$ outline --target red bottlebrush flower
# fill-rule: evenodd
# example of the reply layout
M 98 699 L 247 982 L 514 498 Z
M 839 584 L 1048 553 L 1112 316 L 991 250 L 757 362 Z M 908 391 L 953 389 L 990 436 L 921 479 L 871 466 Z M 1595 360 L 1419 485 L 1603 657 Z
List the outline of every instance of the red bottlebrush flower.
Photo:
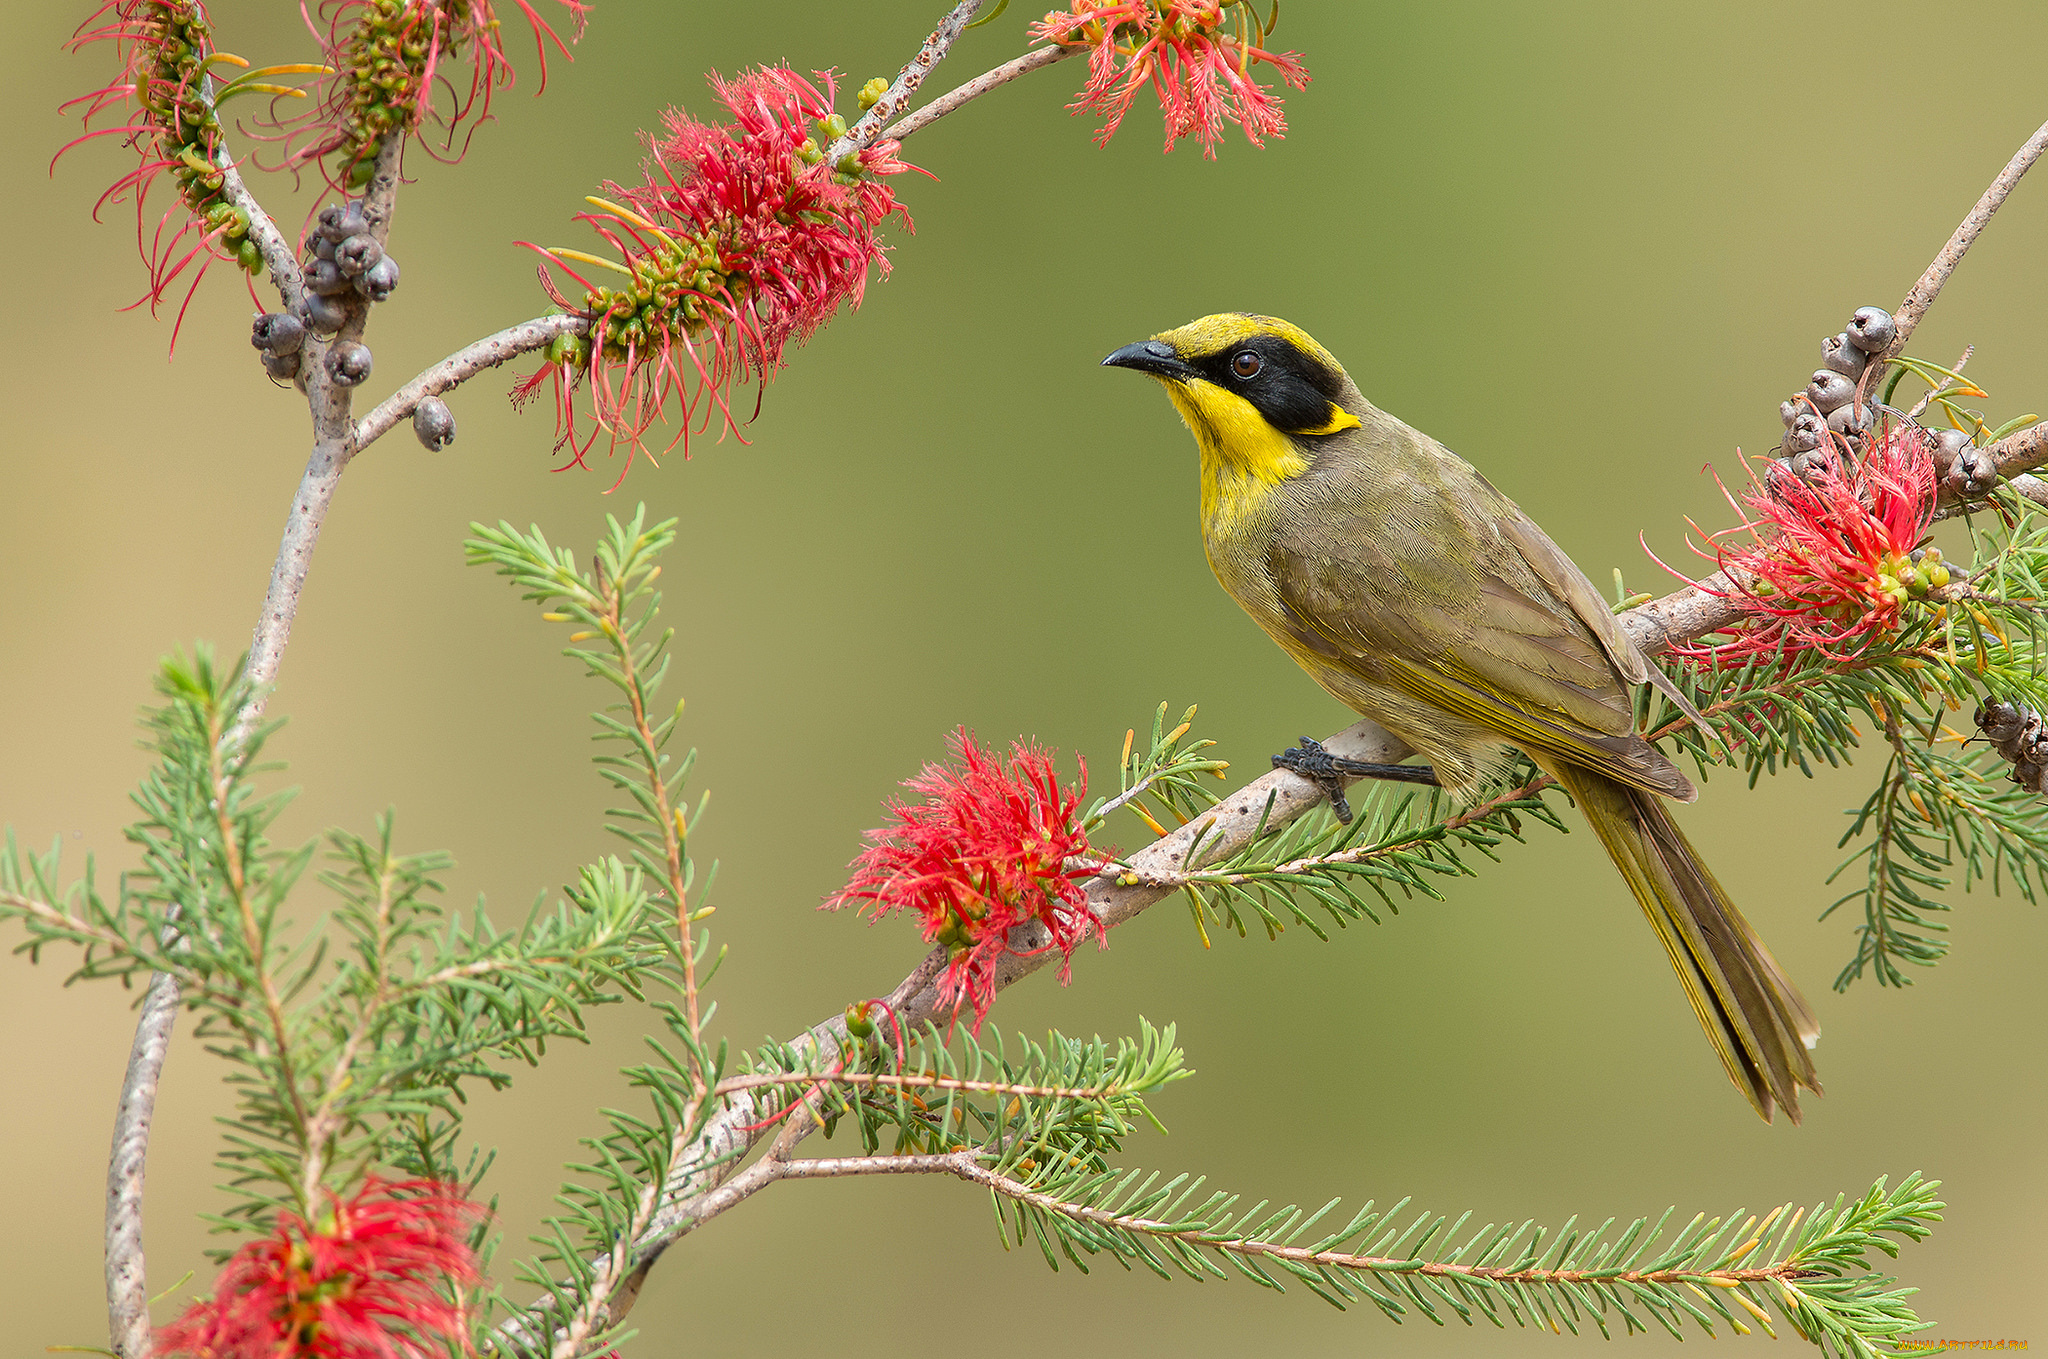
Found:
M 249 232 L 250 219 L 223 194 L 221 130 L 215 107 L 243 82 L 212 88 L 216 69 L 248 66 L 241 58 L 216 51 L 205 7 L 197 0 L 108 0 L 76 30 L 68 45 L 73 52 L 98 42 L 113 42 L 122 66 L 114 82 L 64 104 L 64 111 L 78 111 L 86 132 L 59 150 L 58 155 L 91 140 L 115 136 L 136 153 L 139 163 L 113 183 L 95 207 L 95 219 L 107 204 L 131 199 L 136 210 L 138 246 L 149 275 L 150 288 L 135 305 L 160 306 L 175 280 L 196 264 L 184 306 L 215 259 L 233 260 L 252 274 L 262 269 L 262 256 Z M 166 175 L 175 183 L 177 196 L 151 225 L 147 200 L 154 185 Z M 127 114 L 119 123 L 94 128 L 94 120 L 121 110 Z
M 1080 99 L 1069 108 L 1103 117 L 1096 143 L 1107 145 L 1139 92 L 1150 85 L 1159 98 L 1166 130 L 1165 149 L 1170 153 L 1179 137 L 1194 136 L 1212 160 L 1226 118 L 1238 123 L 1255 147 L 1286 132 L 1280 99 L 1251 75 L 1254 64 L 1268 64 L 1287 86 L 1304 90 L 1310 80 L 1298 53 L 1274 53 L 1263 46 L 1268 30 L 1245 0 L 1075 0 L 1067 9 L 1049 13 L 1029 30 L 1035 40 L 1089 47 L 1090 79 Z M 1235 33 L 1224 31 L 1231 13 L 1236 15 Z
M 315 34 L 334 73 L 325 81 L 319 105 L 307 118 L 286 123 L 287 135 L 298 138 L 294 125 L 312 127 L 310 139 L 287 156 L 288 166 L 327 160 L 323 173 L 339 190 L 359 189 L 371 176 L 378 145 L 391 134 L 413 135 L 432 122 L 445 129 L 441 147 L 426 146 L 437 159 L 459 159 L 458 134 L 473 129 L 488 116 L 493 90 L 513 83 L 513 65 L 491 0 L 322 0 Z M 545 89 L 549 45 L 568 59 L 568 46 L 528 0 L 514 0 L 533 33 L 539 64 L 539 92 Z M 573 20 L 572 42 L 582 36 L 590 6 L 582 0 L 559 0 Z M 448 65 L 468 61 L 467 89 L 447 75 Z
M 484 1213 L 451 1186 L 428 1181 L 384 1182 L 372 1179 L 350 1200 L 328 1195 L 328 1208 L 314 1225 L 285 1213 L 271 1236 L 244 1246 L 224 1266 L 213 1298 L 195 1304 L 158 1335 L 158 1346 L 168 1354 L 187 1354 L 199 1359 L 428 1359 L 469 1352 L 468 1311 L 460 1296 L 481 1279 L 467 1234 Z
M 1868 437 L 1866 455 L 1858 463 L 1834 435 L 1836 455 L 1809 482 L 1782 471 L 1744 497 L 1755 518 L 1749 523 L 1713 536 L 1718 562 L 1738 584 L 1733 596 L 1748 618 L 1721 641 L 1674 649 L 1688 659 L 1709 668 L 1724 668 L 1758 659 L 1816 654 L 1833 661 L 1849 660 L 1869 643 L 1899 628 L 1906 603 L 1945 581 L 1945 566 L 1913 563 L 1911 555 L 1930 525 L 1935 504 L 1935 477 L 1925 432 L 1904 420 L 1888 419 Z M 1727 540 L 1746 531 L 1752 540 L 1738 544 Z
M 911 228 L 908 212 L 881 178 L 907 169 L 896 142 L 880 142 L 828 166 L 819 147 L 846 130 L 832 108 L 836 85 L 829 72 L 816 72 L 816 84 L 779 65 L 710 84 L 734 121 L 708 125 L 677 109 L 665 115 L 665 135 L 650 141 L 644 183 L 628 189 L 608 183 L 597 213 L 580 214 L 624 260 L 622 264 L 562 249 L 541 251 L 587 289 L 582 310 L 592 317 L 591 338 L 564 337 L 543 368 L 514 388 L 519 401 L 553 378 L 561 440 L 578 466 L 597 435 L 576 444 L 574 389 L 587 380 L 596 426 L 633 449 L 672 397 L 682 406 L 678 440 L 686 440 L 705 397 L 703 422 L 716 410 L 728 428 L 734 425 L 726 395 L 734 381 L 772 376 L 790 343 L 807 339 L 845 304 L 858 306 L 871 268 L 888 269 L 876 229 L 893 214 Z M 570 259 L 612 267 L 630 280 L 615 287 L 594 286 L 567 264 Z
M 869 846 L 853 863 L 850 882 L 824 904 L 831 910 L 851 904 L 875 915 L 907 909 L 919 915 L 924 940 L 951 945 L 953 958 L 939 985 L 942 997 L 972 1005 L 977 1031 L 993 999 L 996 963 L 1009 951 L 1008 932 L 1033 919 L 1045 926 L 1063 957 L 1060 979 L 1068 979 L 1074 946 L 1102 927 L 1079 884 L 1095 870 L 1069 867 L 1070 860 L 1088 855 L 1089 843 L 1075 815 L 1087 781 L 1084 763 L 1077 788 L 1061 788 L 1048 753 L 1014 741 L 1007 761 L 984 749 L 962 728 L 951 741 L 961 760 L 957 766 L 932 764 L 903 785 L 925 801 L 893 804 L 894 825 L 866 833 Z

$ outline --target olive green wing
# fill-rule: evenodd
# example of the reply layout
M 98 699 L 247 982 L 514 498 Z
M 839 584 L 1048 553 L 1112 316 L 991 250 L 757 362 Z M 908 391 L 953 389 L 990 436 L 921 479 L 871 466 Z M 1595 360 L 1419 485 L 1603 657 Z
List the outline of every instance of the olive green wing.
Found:
M 1697 709 L 1665 674 L 1645 656 L 1581 570 L 1535 523 L 1517 508 L 1501 519 L 1500 530 L 1555 599 L 1563 601 L 1590 631 L 1622 677 L 1633 683 L 1651 683 L 1704 733 L 1713 732 Z
M 1632 730 L 1633 704 L 1608 652 L 1576 610 L 1557 598 L 1511 540 L 1492 542 L 1439 520 L 1433 524 L 1325 525 L 1337 529 L 1309 551 L 1284 541 L 1272 547 L 1266 563 L 1288 623 L 1304 646 L 1361 674 L 1533 752 L 1549 752 L 1648 791 L 1689 800 L 1695 792 L 1682 774 Z M 1449 546 L 1437 541 L 1447 532 L 1462 540 Z M 1430 561 L 1427 573 L 1412 564 Z

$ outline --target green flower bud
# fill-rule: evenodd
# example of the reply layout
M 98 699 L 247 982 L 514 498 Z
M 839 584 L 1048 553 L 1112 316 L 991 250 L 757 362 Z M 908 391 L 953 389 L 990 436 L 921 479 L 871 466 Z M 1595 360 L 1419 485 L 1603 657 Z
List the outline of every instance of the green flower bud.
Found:
M 887 78 L 878 76 L 865 83 L 858 94 L 858 104 L 863 113 L 868 111 L 884 97 L 890 86 L 890 82 Z
M 846 135 L 849 126 L 841 115 L 834 113 L 822 119 L 817 120 L 817 126 L 827 139 L 835 140 Z
M 237 262 L 244 271 L 251 275 L 261 275 L 265 266 L 265 262 L 260 248 L 255 240 L 245 236 L 236 251 Z

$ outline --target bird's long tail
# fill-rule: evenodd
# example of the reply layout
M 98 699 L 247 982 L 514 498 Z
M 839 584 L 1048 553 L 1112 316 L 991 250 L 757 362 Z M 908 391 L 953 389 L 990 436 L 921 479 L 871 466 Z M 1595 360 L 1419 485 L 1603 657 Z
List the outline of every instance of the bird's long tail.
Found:
M 1822 1091 L 1809 1051 L 1820 1032 L 1810 1008 L 1670 817 L 1662 798 L 1581 767 L 1545 760 L 1545 766 L 1574 798 L 1631 888 L 1664 945 L 1699 1020 L 1733 1081 L 1767 1122 L 1779 1106 L 1798 1123 L 1797 1088 Z

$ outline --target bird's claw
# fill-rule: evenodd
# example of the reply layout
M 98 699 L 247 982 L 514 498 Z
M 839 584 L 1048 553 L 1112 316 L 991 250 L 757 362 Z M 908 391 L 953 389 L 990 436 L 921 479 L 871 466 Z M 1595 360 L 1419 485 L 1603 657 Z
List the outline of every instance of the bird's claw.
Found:
M 1345 793 L 1346 779 L 1365 778 L 1436 785 L 1438 781 L 1431 766 L 1403 765 L 1357 761 L 1331 754 L 1320 742 L 1303 735 L 1298 745 L 1272 757 L 1273 767 L 1294 773 L 1316 785 L 1328 799 L 1339 822 L 1348 825 L 1354 817 Z

